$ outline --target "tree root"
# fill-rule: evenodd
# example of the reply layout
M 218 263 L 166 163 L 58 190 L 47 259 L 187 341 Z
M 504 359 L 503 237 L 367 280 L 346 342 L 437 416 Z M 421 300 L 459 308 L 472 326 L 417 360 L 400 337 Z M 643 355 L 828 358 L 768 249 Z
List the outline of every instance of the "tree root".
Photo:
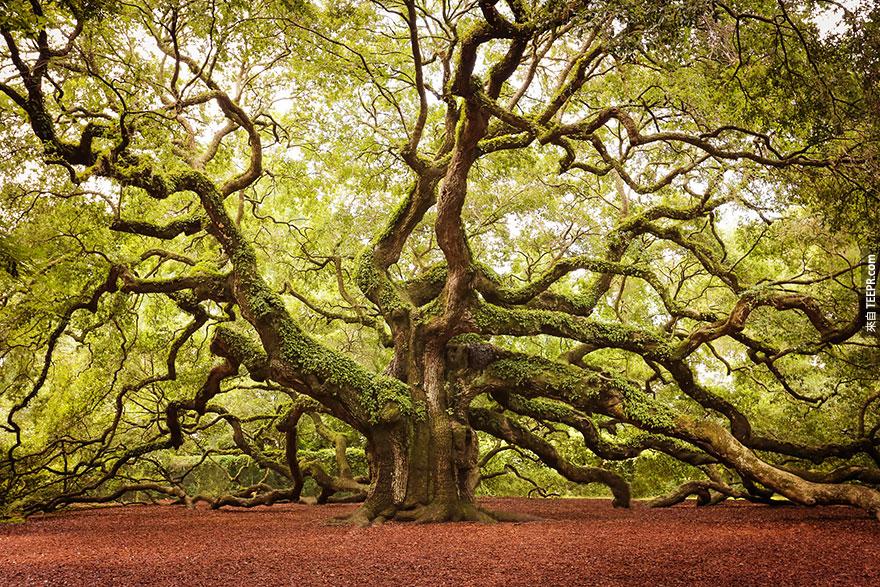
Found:
M 442 501 L 438 500 L 425 505 L 409 508 L 387 507 L 379 511 L 365 504 L 350 514 L 333 518 L 327 521 L 332 525 L 352 525 L 362 527 L 381 525 L 388 521 L 405 522 L 420 524 L 458 522 L 474 522 L 484 524 L 492 524 L 501 522 L 518 523 L 540 521 L 541 518 L 528 514 L 500 511 L 490 511 L 472 503 L 461 501 Z
M 263 505 L 267 506 L 282 502 L 291 502 L 295 503 L 299 501 L 295 496 L 294 490 L 290 489 L 281 489 L 268 491 L 254 495 L 251 497 L 232 495 L 221 496 L 211 503 L 211 509 L 217 509 L 226 506 L 249 508 Z
M 427 505 L 411 511 L 400 511 L 395 516 L 395 520 L 406 521 L 411 521 L 418 524 L 468 521 L 488 524 L 498 522 L 493 516 L 471 503 L 456 501 L 435 501 Z

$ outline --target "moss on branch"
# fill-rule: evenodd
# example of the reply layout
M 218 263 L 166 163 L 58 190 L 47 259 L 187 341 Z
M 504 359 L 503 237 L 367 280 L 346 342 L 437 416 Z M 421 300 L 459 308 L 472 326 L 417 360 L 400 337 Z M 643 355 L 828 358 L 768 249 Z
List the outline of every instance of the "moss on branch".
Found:
M 516 308 L 510 309 L 487 303 L 478 305 L 474 313 L 475 323 L 483 334 L 505 334 L 517 336 L 528 336 L 544 334 L 568 338 L 599 347 L 616 348 L 638 353 L 647 359 L 663 362 L 672 358 L 672 349 L 664 337 L 649 331 L 635 328 L 621 324 L 592 320 L 557 311 Z

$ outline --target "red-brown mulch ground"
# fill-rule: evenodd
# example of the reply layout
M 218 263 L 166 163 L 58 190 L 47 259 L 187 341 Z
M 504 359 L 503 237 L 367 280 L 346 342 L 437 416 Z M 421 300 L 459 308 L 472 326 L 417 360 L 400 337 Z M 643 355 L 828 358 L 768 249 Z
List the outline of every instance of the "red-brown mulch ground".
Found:
M 706 508 L 685 505 L 663 510 L 615 510 L 604 500 L 551 500 L 495 499 L 484 502 L 490 508 L 532 513 L 545 519 L 539 522 L 494 525 L 460 524 L 418 526 L 397 523 L 364 529 L 326 525 L 327 518 L 352 510 L 353 506 L 286 505 L 248 510 L 187 510 L 178 506 L 137 506 L 94 509 L 33 518 L 23 525 L 0 527 L 0 585 L 331 585 L 505 585 L 740 585 L 880 585 L 880 523 L 855 510 L 838 507 L 808 509 L 727 504 Z

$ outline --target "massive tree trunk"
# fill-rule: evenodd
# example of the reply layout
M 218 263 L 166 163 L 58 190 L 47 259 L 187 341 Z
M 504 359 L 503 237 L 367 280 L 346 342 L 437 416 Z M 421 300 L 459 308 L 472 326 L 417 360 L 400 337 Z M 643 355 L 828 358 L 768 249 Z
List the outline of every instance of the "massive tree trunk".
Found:
M 473 442 L 463 451 L 454 446 L 455 428 L 462 425 L 451 423 L 447 417 L 431 424 L 407 422 L 388 427 L 380 427 L 371 432 L 368 448 L 371 473 L 371 483 L 366 501 L 351 517 L 351 521 L 362 525 L 391 518 L 427 522 L 471 520 L 490 521 L 493 517 L 478 510 L 474 500 L 475 478 L 473 472 L 478 470 L 477 453 Z M 439 451 L 434 439 L 443 446 Z M 472 430 L 468 435 L 475 438 Z M 425 429 L 429 434 L 426 440 Z
M 367 433 L 371 478 L 370 490 L 366 501 L 352 517 L 353 522 L 362 523 L 391 518 L 428 522 L 468 520 L 491 521 L 492 517 L 478 509 L 475 503 L 475 491 L 479 478 L 479 447 L 476 433 L 466 420 L 465 413 L 453 409 L 455 402 L 453 395 L 456 383 L 449 378 L 444 346 L 416 339 L 406 360 L 408 383 L 416 401 L 423 402 L 423 408 L 418 414 L 404 416 L 392 423 L 370 427 Z

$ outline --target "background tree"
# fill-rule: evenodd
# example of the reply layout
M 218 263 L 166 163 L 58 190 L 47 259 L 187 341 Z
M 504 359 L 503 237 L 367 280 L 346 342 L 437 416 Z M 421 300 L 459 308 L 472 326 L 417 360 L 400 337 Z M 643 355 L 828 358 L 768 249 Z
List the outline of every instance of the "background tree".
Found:
M 9 509 L 32 513 L 81 502 L 113 501 L 133 492 L 239 507 L 299 499 L 307 478 L 320 485 L 322 501 L 343 495 L 364 501 L 352 521 L 499 519 L 473 500 L 482 476 L 524 475 L 516 464 L 539 461 L 574 483 L 606 485 L 618 506 L 629 506 L 632 493 L 622 463 L 658 454 L 685 467 L 688 482 L 652 504 L 668 505 L 696 493 L 704 504 L 734 496 L 765 502 L 778 495 L 801 504 L 849 504 L 880 516 L 880 469 L 876 337 L 864 332 L 863 258 L 876 242 L 876 47 L 858 36 L 876 28 L 877 11 L 822 2 L 441 2 L 303 3 L 32 1 L 13 2 L 2 18 L 3 200 L 2 273 L 2 498 Z M 219 462 L 232 491 L 217 496 L 186 480 Z M 838 14 L 839 31 L 819 31 L 822 12 Z

